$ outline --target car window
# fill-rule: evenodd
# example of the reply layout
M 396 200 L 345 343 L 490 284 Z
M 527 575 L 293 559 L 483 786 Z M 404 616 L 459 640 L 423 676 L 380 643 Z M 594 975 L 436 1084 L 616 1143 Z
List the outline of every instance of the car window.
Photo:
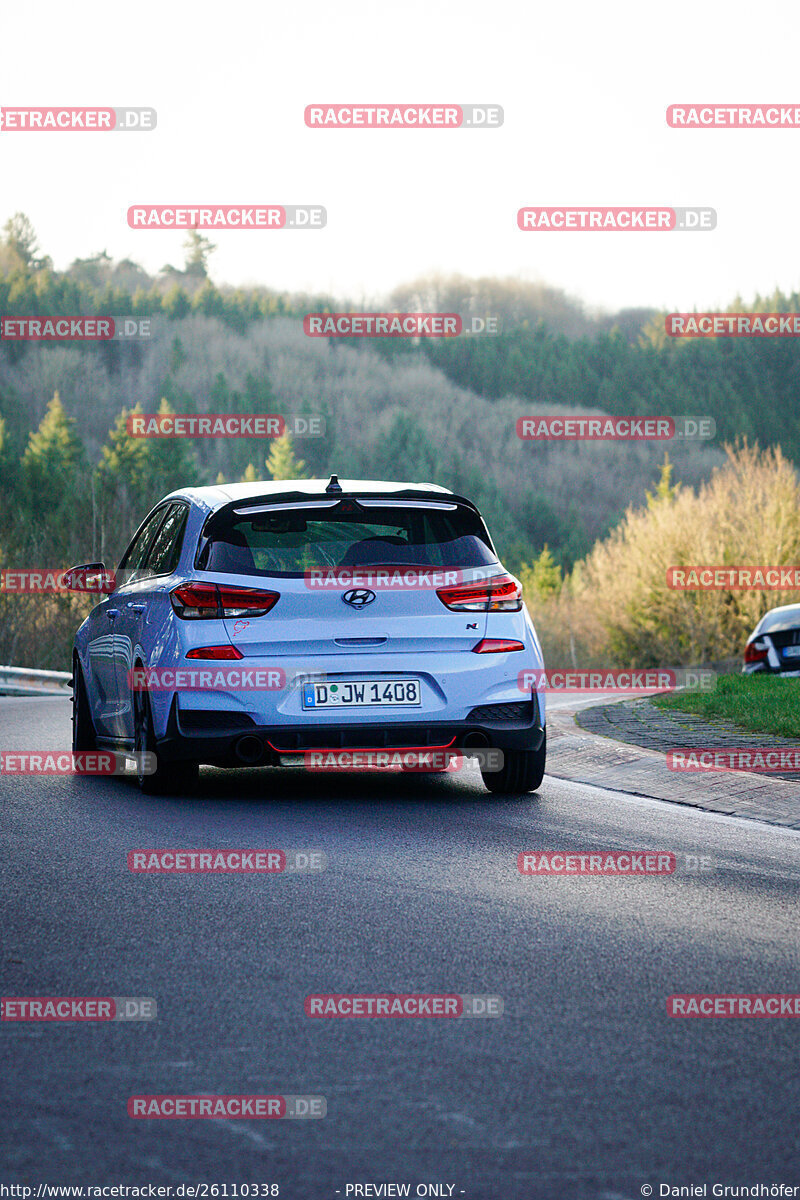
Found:
M 188 514 L 188 510 L 185 504 L 177 503 L 171 506 L 167 516 L 158 530 L 152 542 L 143 566 L 144 574 L 163 575 L 174 571 L 179 560 L 182 541 Z
M 129 546 L 120 563 L 119 571 L 133 572 L 138 570 L 143 563 L 153 537 L 167 512 L 167 506 L 161 506 L 150 515 Z
M 400 506 L 382 508 L 379 513 L 365 509 L 348 512 L 337 509 L 285 509 L 238 518 L 234 515 L 215 530 L 198 563 L 201 569 L 233 574 L 294 575 L 318 568 L 393 564 L 473 568 L 496 563 L 496 558 L 486 541 L 485 528 L 477 515 L 464 507 L 448 513 Z
M 779 611 L 775 610 L 764 615 L 757 629 L 762 633 L 786 631 L 800 626 L 800 608 L 794 607 Z

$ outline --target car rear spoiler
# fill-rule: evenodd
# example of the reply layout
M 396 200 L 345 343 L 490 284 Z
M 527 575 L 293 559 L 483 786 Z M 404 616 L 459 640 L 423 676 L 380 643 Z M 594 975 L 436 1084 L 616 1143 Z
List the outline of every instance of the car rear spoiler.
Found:
M 305 505 L 317 503 L 321 507 L 336 506 L 350 500 L 365 500 L 429 502 L 433 504 L 453 504 L 467 509 L 477 517 L 486 534 L 487 543 L 492 551 L 496 551 L 479 511 L 475 505 L 466 498 L 446 491 L 426 491 L 418 489 L 404 489 L 395 492 L 350 491 L 344 490 L 335 494 L 327 493 L 311 493 L 297 490 L 244 497 L 225 503 L 209 514 L 203 525 L 198 543 L 198 556 L 214 532 L 232 516 L 237 509 L 256 508 L 261 505 L 291 505 L 301 503 Z

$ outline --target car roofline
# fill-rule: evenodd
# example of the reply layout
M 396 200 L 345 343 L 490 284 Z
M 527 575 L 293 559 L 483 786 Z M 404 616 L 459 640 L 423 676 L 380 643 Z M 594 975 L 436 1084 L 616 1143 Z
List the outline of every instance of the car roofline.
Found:
M 246 485 L 242 483 L 218 484 L 198 487 L 186 486 L 175 490 L 163 499 L 185 498 L 197 506 L 212 512 L 233 503 L 282 502 L 299 498 L 308 499 L 329 496 L 334 493 L 326 491 L 331 482 L 327 477 L 303 480 L 272 480 L 255 481 Z M 429 482 L 413 483 L 409 481 L 387 482 L 380 480 L 346 479 L 341 484 L 342 491 L 336 490 L 335 495 L 373 495 L 384 497 L 403 496 L 410 494 L 420 497 L 450 497 L 453 493 L 448 489 Z
M 289 490 L 282 492 L 274 491 L 259 493 L 228 500 L 210 511 L 205 523 L 207 528 L 239 508 L 250 508 L 265 504 L 284 504 L 288 505 L 318 501 L 328 504 L 349 499 L 358 500 L 425 501 L 439 504 L 443 501 L 468 508 L 480 516 L 479 511 L 474 503 L 468 499 L 444 489 L 426 490 L 417 485 L 390 492 L 371 489 L 344 489 L 340 492 L 332 493 Z
M 497 558 L 497 552 L 486 524 L 479 510 L 473 501 L 432 484 L 430 492 L 418 484 L 391 492 L 362 489 L 343 490 L 334 494 L 322 492 L 311 493 L 300 491 L 272 492 L 237 498 L 215 508 L 208 513 L 198 536 L 197 551 L 199 555 L 215 528 L 240 507 L 254 507 L 260 504 L 307 504 L 316 500 L 330 504 L 331 500 L 337 504 L 345 500 L 388 500 L 426 502 L 439 505 L 443 502 L 466 508 L 477 516 L 486 533 L 489 547 Z

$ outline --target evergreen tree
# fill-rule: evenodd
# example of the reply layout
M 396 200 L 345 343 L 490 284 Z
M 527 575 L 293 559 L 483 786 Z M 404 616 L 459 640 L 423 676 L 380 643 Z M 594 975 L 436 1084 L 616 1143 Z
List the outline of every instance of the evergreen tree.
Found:
M 531 566 L 523 565 L 520 571 L 520 576 L 526 596 L 538 601 L 543 601 L 558 594 L 562 583 L 561 569 L 556 563 L 547 544 L 545 544 L 541 552 Z
M 187 361 L 187 356 L 180 338 L 176 336 L 173 338 L 170 349 L 169 365 L 168 369 L 170 375 L 175 375 Z
M 288 480 L 302 478 L 306 465 L 303 460 L 296 459 L 292 446 L 291 436 L 287 433 L 274 440 L 266 461 L 266 467 L 273 480 Z
M 656 505 L 673 502 L 679 492 L 679 485 L 671 485 L 673 466 L 669 459 L 668 453 L 665 451 L 664 459 L 661 467 L 659 480 L 654 492 L 647 491 L 646 495 L 648 508 L 653 509 Z
M 168 437 L 154 439 L 147 460 L 147 487 L 154 503 L 160 496 L 178 488 L 195 484 L 198 470 L 197 463 L 191 446 L 184 437 Z M 161 399 L 158 410 L 159 415 L 171 415 L 174 411 L 166 398 Z
M 91 529 L 92 497 L 86 486 L 89 476 L 85 449 L 75 430 L 75 421 L 68 417 L 56 391 L 37 430 L 31 434 L 20 464 L 22 502 L 16 525 L 15 539 L 22 552 L 50 557 L 56 564 L 74 556 L 81 557 L 87 548 L 88 533 Z
M 130 434 L 127 427 L 128 417 L 142 413 L 141 405 L 137 404 L 133 410 L 123 408 L 108 436 L 108 441 L 103 448 L 96 475 L 100 514 L 100 557 L 104 560 L 117 561 L 133 532 L 153 502 L 152 493 L 150 489 L 152 440 Z
M 22 461 L 23 472 L 29 487 L 31 500 L 35 507 L 51 504 L 54 496 L 69 494 L 81 478 L 85 477 L 86 457 L 83 444 L 75 431 L 76 421 L 66 415 L 58 391 L 56 391 L 37 430 L 31 434 Z
M 187 316 L 191 310 L 191 303 L 186 291 L 176 282 L 164 296 L 162 302 L 162 309 L 171 320 L 179 320 Z
M 38 243 L 34 228 L 30 220 L 25 214 L 18 212 L 11 217 L 4 225 L 5 245 L 26 269 L 34 268 L 37 264 Z
M 201 234 L 194 227 L 189 233 L 184 243 L 185 257 L 185 271 L 187 275 L 204 279 L 208 277 L 207 265 L 210 255 L 215 251 L 216 247 L 210 240 Z

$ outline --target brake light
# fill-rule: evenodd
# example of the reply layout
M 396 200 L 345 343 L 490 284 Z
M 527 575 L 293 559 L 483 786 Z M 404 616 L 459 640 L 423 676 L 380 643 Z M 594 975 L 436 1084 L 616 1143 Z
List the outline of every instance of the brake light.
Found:
M 279 593 L 257 589 L 242 588 L 219 585 L 218 589 L 224 617 L 255 616 L 264 615 L 272 609 L 280 597 Z
M 214 618 L 219 616 L 219 604 L 216 586 L 212 584 L 192 584 L 179 586 L 170 593 L 170 597 L 173 608 L 178 616 L 185 619 Z
M 744 655 L 744 663 L 753 663 L 763 661 L 768 658 L 768 649 L 767 644 L 763 641 L 757 640 L 749 643 L 745 648 Z
M 170 593 L 171 602 L 176 615 L 183 619 L 226 619 L 244 616 L 253 617 L 264 615 L 272 609 L 280 597 L 279 593 L 257 589 L 242 588 L 206 583 L 191 583 L 179 586 Z
M 501 639 L 488 639 L 484 638 L 474 647 L 472 652 L 477 653 L 495 653 L 520 651 L 525 649 L 524 643 L 515 640 Z
M 522 588 L 520 582 L 509 574 L 505 573 L 484 580 L 437 589 L 437 595 L 444 605 L 453 611 L 463 612 L 498 611 L 519 611 L 522 606 Z
M 187 652 L 186 659 L 218 660 L 240 660 L 244 657 L 237 647 L 230 645 L 221 645 L 219 646 L 212 646 L 195 648 Z

